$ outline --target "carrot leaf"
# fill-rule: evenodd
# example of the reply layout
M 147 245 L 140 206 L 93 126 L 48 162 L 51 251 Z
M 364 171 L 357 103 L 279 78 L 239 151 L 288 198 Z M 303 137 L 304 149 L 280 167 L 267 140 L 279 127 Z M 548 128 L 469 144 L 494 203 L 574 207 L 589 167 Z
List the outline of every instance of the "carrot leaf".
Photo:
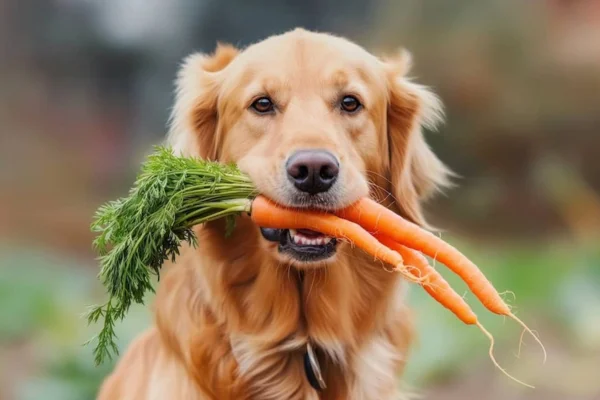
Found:
M 235 166 L 206 161 L 191 157 L 176 156 L 170 148 L 157 147 L 156 151 L 148 157 L 128 196 L 102 205 L 97 211 L 90 229 L 97 234 L 93 244 L 98 253 L 101 268 L 99 277 L 108 292 L 108 299 L 104 304 L 92 307 L 86 316 L 90 324 L 103 320 L 101 332 L 87 343 L 95 342 L 94 356 L 96 364 L 100 364 L 117 353 L 115 323 L 122 320 L 133 303 L 143 304 L 145 295 L 153 290 L 153 276 L 159 276 L 161 266 L 168 260 L 174 261 L 184 243 L 196 246 L 197 240 L 192 228 L 196 225 L 220 218 L 226 217 L 227 234 L 234 230 L 236 215 L 249 211 L 250 201 L 257 193 L 250 179 Z

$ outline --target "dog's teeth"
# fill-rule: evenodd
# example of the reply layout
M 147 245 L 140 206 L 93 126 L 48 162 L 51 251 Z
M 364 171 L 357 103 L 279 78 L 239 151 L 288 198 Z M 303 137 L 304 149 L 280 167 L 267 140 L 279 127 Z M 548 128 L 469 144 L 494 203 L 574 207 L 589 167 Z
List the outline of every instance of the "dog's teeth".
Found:
M 325 245 L 330 242 L 332 238 L 325 236 L 321 236 L 313 238 L 307 237 L 293 229 L 288 230 L 291 238 L 294 244 L 301 245 L 320 246 Z

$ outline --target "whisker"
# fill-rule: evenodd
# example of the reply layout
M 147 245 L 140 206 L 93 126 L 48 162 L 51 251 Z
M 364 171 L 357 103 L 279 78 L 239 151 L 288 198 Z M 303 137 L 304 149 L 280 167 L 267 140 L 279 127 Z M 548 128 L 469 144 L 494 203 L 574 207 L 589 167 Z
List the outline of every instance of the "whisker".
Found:
M 394 199 L 394 198 L 393 194 L 382 188 L 376 185 L 371 182 L 369 182 L 369 186 L 370 186 L 372 191 L 376 193 L 377 197 L 380 198 L 380 202 L 384 202 L 388 200 L 390 198 Z M 378 192 L 384 192 L 385 196 L 382 195 Z
M 382 179 L 391 184 L 393 184 L 393 183 L 390 179 L 385 176 L 373 171 L 367 170 L 366 173 L 378 177 L 382 178 Z

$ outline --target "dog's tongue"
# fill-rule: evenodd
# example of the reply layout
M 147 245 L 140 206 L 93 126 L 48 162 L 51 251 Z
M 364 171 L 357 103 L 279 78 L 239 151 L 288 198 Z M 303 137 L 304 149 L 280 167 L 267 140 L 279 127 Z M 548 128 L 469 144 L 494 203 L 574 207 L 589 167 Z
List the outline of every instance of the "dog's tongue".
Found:
M 306 229 L 298 229 L 297 232 L 302 234 L 304 236 L 313 238 L 323 236 L 321 233 L 314 231 Z

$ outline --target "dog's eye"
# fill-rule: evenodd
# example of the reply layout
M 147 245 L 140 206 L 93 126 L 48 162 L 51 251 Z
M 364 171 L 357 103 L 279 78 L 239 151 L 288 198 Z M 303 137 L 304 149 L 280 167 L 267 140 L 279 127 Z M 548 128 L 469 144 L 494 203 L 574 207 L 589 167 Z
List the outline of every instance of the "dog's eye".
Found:
M 251 105 L 252 108 L 257 112 L 261 114 L 269 113 L 273 111 L 274 111 L 274 105 L 270 98 L 266 97 L 261 97 L 254 101 Z
M 351 113 L 355 112 L 360 109 L 362 105 L 358 99 L 356 97 L 347 95 L 349 96 L 344 96 L 341 101 L 341 108 L 345 111 Z

